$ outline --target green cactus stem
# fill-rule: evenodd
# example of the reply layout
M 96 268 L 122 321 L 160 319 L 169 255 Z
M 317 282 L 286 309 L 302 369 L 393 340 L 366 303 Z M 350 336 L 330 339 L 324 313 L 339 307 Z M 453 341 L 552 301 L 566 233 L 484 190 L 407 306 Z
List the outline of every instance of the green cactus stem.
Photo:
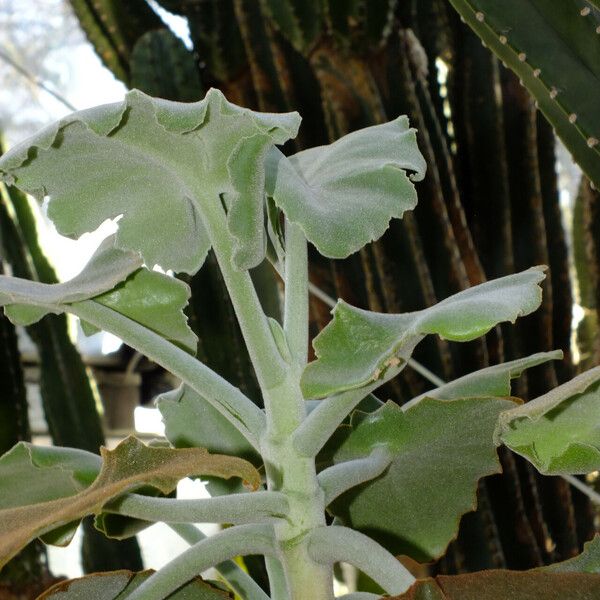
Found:
M 124 2 L 120 0 L 70 0 L 71 5 L 83 29 L 102 61 L 114 74 L 118 78 L 128 84 L 130 76 L 130 67 L 129 62 L 132 50 L 137 40 L 147 31 L 163 27 L 162 21 L 144 0 L 128 0 Z
M 200 79 L 200 74 L 192 52 L 185 47 L 182 41 L 169 30 L 165 29 L 148 31 L 138 39 L 133 49 L 130 60 L 131 74 L 131 85 L 149 95 L 176 101 L 193 102 L 203 98 L 204 92 Z
M 596 186 L 600 188 L 600 112 L 597 107 L 600 94 L 600 9 L 596 0 L 563 0 L 556 2 L 549 0 L 449 0 L 455 9 L 485 43 L 520 79 L 537 101 L 539 108 L 552 125 L 577 162 Z

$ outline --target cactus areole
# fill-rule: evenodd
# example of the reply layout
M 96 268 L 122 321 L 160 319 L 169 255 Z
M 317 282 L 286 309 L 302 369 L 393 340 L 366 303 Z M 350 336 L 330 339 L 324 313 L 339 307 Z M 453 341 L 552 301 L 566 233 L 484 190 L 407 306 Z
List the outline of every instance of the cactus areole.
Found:
M 307 241 L 328 258 L 345 258 L 382 235 L 391 220 L 416 207 L 415 183 L 425 177 L 425 164 L 406 116 L 352 133 L 333 143 L 287 157 L 276 147 L 297 136 L 300 115 L 259 113 L 229 103 L 219 91 L 211 90 L 202 101 L 187 104 L 152 98 L 134 89 L 120 102 L 71 114 L 11 150 L 0 159 L 0 177 L 48 204 L 48 214 L 61 234 L 77 237 L 98 227 L 104 220 L 119 217 L 117 233 L 104 241 L 83 271 L 71 281 L 52 285 L 0 275 L 0 304 L 14 323 L 32 324 L 49 312 L 76 314 L 89 330 L 102 329 L 114 334 L 182 380 L 180 387 L 156 399 L 166 427 L 166 442 L 147 446 L 132 436 L 99 457 L 85 451 L 18 444 L 0 458 L 0 562 L 2 566 L 33 538 L 62 543 L 84 515 L 96 515 L 96 527 L 109 536 L 126 537 L 153 522 L 166 522 L 192 546 L 156 573 L 93 575 L 47 591 L 44 598 L 85 592 L 101 599 L 223 598 L 224 591 L 198 578 L 207 568 L 216 567 L 229 589 L 245 600 L 331 600 L 334 596 L 333 564 L 343 560 L 366 574 L 387 594 L 404 594 L 419 583 L 394 556 L 405 553 L 421 561 L 440 557 L 456 534 L 460 516 L 474 507 L 478 479 L 500 470 L 495 446 L 505 443 L 546 473 L 578 473 L 600 467 L 600 444 L 593 415 L 600 373 L 593 371 L 526 406 L 516 406 L 509 381 L 530 366 L 560 358 L 560 352 L 543 353 L 469 374 L 403 406 L 378 401 L 371 393 L 406 367 L 415 348 L 426 335 L 434 334 L 456 343 L 475 339 L 499 324 L 532 313 L 540 304 L 545 267 L 536 267 L 468 289 L 424 310 L 402 314 L 371 313 L 338 300 L 331 322 L 313 341 L 316 359 L 309 363 Z M 260 386 L 264 408 L 260 408 L 239 389 L 195 358 L 196 340 L 183 311 L 190 296 L 187 285 L 152 268 L 194 274 L 213 252 L 232 302 Z M 282 278 L 284 290 L 281 322 L 265 315 L 249 271 L 267 260 Z M 182 501 L 168 496 L 185 476 L 223 479 L 212 498 Z M 265 556 L 270 588 L 267 594 L 232 558 L 255 554 Z M 192 524 L 199 522 L 229 524 L 222 532 L 207 538 Z M 379 597 L 359 592 L 356 598 Z

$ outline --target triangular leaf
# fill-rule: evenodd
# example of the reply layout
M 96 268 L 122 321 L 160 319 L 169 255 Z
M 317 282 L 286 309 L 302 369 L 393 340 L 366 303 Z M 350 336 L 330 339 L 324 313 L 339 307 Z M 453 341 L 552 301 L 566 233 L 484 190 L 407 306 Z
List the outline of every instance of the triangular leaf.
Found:
M 418 181 L 424 177 L 426 164 L 417 146 L 415 130 L 409 128 L 407 117 L 399 117 L 393 121 L 359 130 L 343 137 L 332 144 L 303 151 L 287 159 L 277 149 L 271 152 L 267 169 L 267 192 L 284 212 L 289 220 L 300 225 L 309 241 L 324 255 L 333 258 L 343 258 L 358 250 L 367 243 L 377 239 L 385 232 L 392 218 L 401 218 L 404 212 L 416 207 L 417 195 L 411 180 Z
M 497 442 L 505 444 L 514 451 L 528 459 L 541 473 L 554 475 L 577 473 L 584 474 L 600 468 L 600 367 L 596 367 L 522 406 L 513 409 L 501 415 L 496 433 Z
M 207 475 L 226 478 L 239 477 L 246 481 L 256 489 L 260 483 L 260 476 L 251 464 L 238 458 L 209 454 L 206 450 L 198 448 L 176 449 L 146 446 L 134 437 L 129 437 L 112 450 L 100 449 L 103 462 L 99 475 L 90 486 L 72 495 L 40 500 L 36 499 L 34 504 L 11 506 L 0 510 L 0 567 L 4 564 L 31 540 L 57 528 L 87 515 L 100 513 L 104 504 L 124 493 L 130 492 L 145 485 L 151 486 L 166 494 L 173 490 L 180 479 L 192 475 Z
M 79 578 L 58 583 L 39 596 L 37 600 L 81 600 L 87 598 L 94 600 L 124 600 L 155 572 L 151 570 L 135 573 L 130 571 L 122 570 L 112 572 L 96 573 Z M 198 577 L 169 596 L 167 600 L 224 600 L 232 598 L 230 594 L 211 585 Z
M 543 267 L 535 267 L 517 274 L 501 278 L 467 289 L 425 310 L 402 314 L 377 313 L 355 308 L 340 300 L 333 311 L 333 319 L 315 339 L 313 344 L 318 359 L 306 367 L 302 377 L 302 389 L 306 398 L 318 398 L 364 386 L 380 378 L 390 366 L 396 366 L 405 362 L 418 342 L 427 334 L 437 334 L 443 338 L 456 341 L 469 341 L 486 333 L 498 323 L 515 320 L 536 310 L 542 300 L 539 284 L 544 278 Z
M 374 538 L 395 554 L 406 554 L 418 560 L 428 560 L 440 556 L 457 533 L 460 516 L 476 507 L 476 489 L 479 478 L 499 471 L 500 467 L 493 441 L 493 432 L 499 413 L 514 405 L 506 399 L 485 398 L 445 401 L 426 399 L 405 412 L 390 401 L 372 414 L 355 413 L 346 438 L 341 443 L 334 457 L 336 463 L 366 456 L 376 447 L 385 444 L 393 456 L 391 465 L 383 475 L 349 491 L 333 503 L 331 511 L 347 524 Z
M 183 311 L 188 302 L 190 295 L 190 289 L 186 284 L 175 278 L 143 268 L 137 271 L 112 290 L 93 298 L 97 302 L 114 310 L 145 326 L 166 339 L 195 354 L 197 346 L 197 337 L 188 325 L 187 318 Z
M 251 163 L 256 180 L 241 182 L 239 178 L 230 179 L 232 154 L 243 152 L 245 142 L 259 135 L 266 146 L 284 142 L 295 136 L 299 125 L 298 113 L 278 114 L 258 113 L 230 104 L 218 90 L 210 90 L 203 101 L 187 104 L 152 98 L 132 89 L 124 101 L 74 113 L 42 131 L 9 151 L 0 160 L 0 177 L 37 197 L 49 196 L 48 214 L 61 234 L 75 237 L 95 229 L 106 219 L 122 215 L 117 234 L 117 247 L 140 251 L 147 266 L 161 265 L 165 269 L 194 273 L 199 269 L 210 246 L 202 215 L 204 209 L 221 209 L 221 194 L 229 199 L 229 227 L 235 238 L 242 267 L 260 262 L 264 248 L 263 221 L 255 217 L 263 211 L 264 195 L 257 193 L 256 181 L 264 178 L 263 151 L 242 154 Z

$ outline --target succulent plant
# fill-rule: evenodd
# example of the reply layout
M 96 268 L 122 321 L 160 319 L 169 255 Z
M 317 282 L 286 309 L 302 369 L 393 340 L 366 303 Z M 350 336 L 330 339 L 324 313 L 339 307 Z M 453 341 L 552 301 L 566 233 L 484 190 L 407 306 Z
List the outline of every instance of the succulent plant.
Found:
M 452 293 L 534 263 L 551 264 L 542 309 L 511 332 L 499 326 L 482 341 L 454 347 L 441 340 L 426 340 L 414 357 L 445 380 L 505 359 L 515 359 L 526 353 L 533 336 L 546 352 L 560 347 L 569 358 L 571 310 L 570 275 L 554 170 L 554 139 L 548 123 L 535 112 L 534 99 L 519 83 L 519 76 L 538 99 L 539 106 L 589 176 L 598 177 L 598 111 L 590 110 L 590 102 L 597 101 L 597 79 L 579 80 L 586 65 L 594 72 L 598 69 L 597 1 L 567 0 L 559 6 L 546 0 L 511 0 L 511 11 L 490 0 L 451 0 L 479 36 L 485 27 L 486 42 L 517 74 L 510 73 L 465 24 L 446 0 L 328 2 L 291 0 L 159 0 L 162 7 L 188 18 L 200 85 L 220 87 L 233 102 L 268 111 L 299 110 L 305 118 L 294 149 L 327 143 L 353 130 L 407 114 L 419 130 L 419 142 L 428 164 L 428 176 L 418 185 L 421 202 L 415 213 L 392 225 L 384 238 L 349 259 L 331 261 L 311 255 L 312 283 L 331 296 L 343 296 L 355 306 L 393 312 L 421 309 Z M 502 452 L 504 475 L 486 479 L 479 487 L 479 510 L 464 518 L 461 534 L 435 569 L 451 572 L 490 567 L 530 568 L 573 555 L 595 530 L 588 502 L 562 480 L 538 477 L 514 455 Z M 575 368 L 568 360 L 563 370 L 550 363 L 532 370 L 515 384 L 519 395 L 544 393 L 552 384 L 566 380 Z M 384 393 L 400 403 L 432 386 L 421 374 L 407 369 Z M 526 17 L 534 7 L 550 15 L 544 26 L 544 41 L 527 37 L 535 28 Z M 329 320 L 328 307 L 315 296 L 311 303 L 314 334 Z M 207 263 L 196 277 L 200 291 L 208 280 L 218 296 L 219 284 Z M 222 353 L 207 351 L 207 362 L 218 371 L 231 369 Z M 157 79 L 150 68 L 147 80 L 136 74 L 136 85 L 148 91 Z M 202 345 L 202 311 L 193 307 L 201 291 L 195 292 L 191 303 Z M 165 44 L 160 64 L 173 64 L 174 47 Z M 134 35 L 143 44 L 153 26 Z M 235 342 L 236 325 L 221 334 Z M 240 380 L 252 380 L 238 364 Z M 173 80 L 164 93 L 179 89 Z

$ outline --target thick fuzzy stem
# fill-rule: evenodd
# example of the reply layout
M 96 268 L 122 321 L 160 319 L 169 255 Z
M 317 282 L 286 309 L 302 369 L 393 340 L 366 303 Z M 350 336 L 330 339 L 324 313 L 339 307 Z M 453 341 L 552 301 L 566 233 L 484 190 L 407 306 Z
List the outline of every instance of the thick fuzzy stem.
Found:
M 319 403 L 302 423 L 294 435 L 294 448 L 303 456 L 316 456 L 348 414 L 367 396 L 373 391 L 394 377 L 404 368 L 405 364 L 389 368 L 381 379 L 367 386 L 342 392 L 319 402 Z
M 262 390 L 279 384 L 285 376 L 285 364 L 280 354 L 248 271 L 238 270 L 234 267 L 230 235 L 227 228 L 226 214 L 220 206 L 207 203 L 203 213 L 204 219 L 222 275 L 226 285 L 260 386 Z
M 382 474 L 390 464 L 391 460 L 391 455 L 385 447 L 376 447 L 368 457 L 356 459 L 341 463 L 336 464 L 320 472 L 318 476 L 319 483 L 324 492 L 326 505 L 328 505 L 339 496 L 348 490 L 360 484 L 375 478 Z
M 264 426 L 264 416 L 259 408 L 239 390 L 206 366 L 176 346 L 164 339 L 159 335 L 121 314 L 92 300 L 87 300 L 62 307 L 65 312 L 69 312 L 77 316 L 103 330 L 118 336 L 126 343 L 162 366 L 178 377 L 205 398 L 241 432 L 253 446 L 258 447 L 257 439 Z M 58 307 L 50 307 L 54 310 Z
M 286 231 L 285 286 L 284 329 L 292 357 L 300 365 L 304 366 L 307 362 L 308 344 L 308 296 L 307 243 L 304 234 L 298 225 L 286 221 Z
M 390 553 L 370 538 L 349 528 L 336 526 L 328 526 L 314 531 L 311 535 L 309 546 L 309 555 L 315 560 L 323 564 L 331 565 L 335 562 L 342 561 L 352 564 L 369 576 L 389 594 L 402 594 L 414 583 L 415 579 L 401 563 Z
M 266 470 L 268 490 L 285 494 L 289 504 L 287 519 L 274 525 L 278 556 L 285 574 L 286 590 L 282 590 L 282 583 L 279 577 L 274 588 L 274 600 L 329 600 L 333 599 L 332 570 L 331 565 L 319 565 L 308 555 L 307 544 L 311 532 L 325 525 L 324 494 L 318 483 L 314 457 L 301 456 L 293 446 L 293 435 L 306 417 L 306 407 L 300 388 L 300 376 L 307 360 L 308 331 L 307 326 L 308 300 L 308 280 L 306 250 L 306 240 L 299 227 L 286 223 L 286 304 L 284 308 L 284 331 L 291 356 L 288 361 L 280 352 L 259 302 L 247 272 L 237 271 L 232 264 L 231 240 L 227 229 L 225 213 L 217 206 L 206 208 L 205 222 L 263 393 L 267 425 L 260 441 L 260 447 Z M 272 567 L 272 574 L 276 576 L 278 568 Z

